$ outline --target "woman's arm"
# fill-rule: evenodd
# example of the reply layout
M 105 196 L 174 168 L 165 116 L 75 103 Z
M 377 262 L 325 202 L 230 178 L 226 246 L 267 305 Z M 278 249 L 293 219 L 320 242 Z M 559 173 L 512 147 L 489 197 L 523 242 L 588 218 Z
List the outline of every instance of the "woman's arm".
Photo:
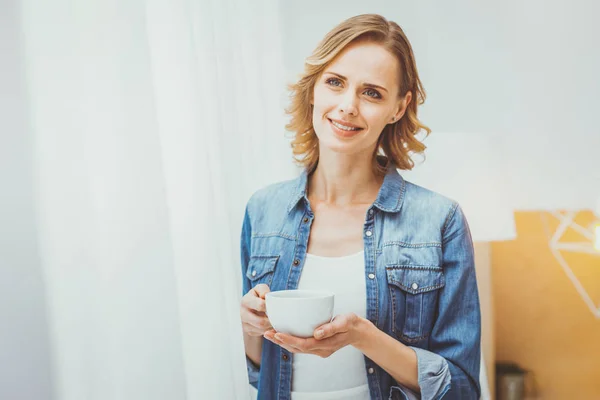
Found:
M 254 337 L 249 335 L 244 332 L 244 340 L 245 352 L 249 360 L 253 363 L 255 367 L 259 368 L 261 363 L 262 344 L 263 340 L 263 336 L 256 336 Z
M 244 332 L 243 337 L 246 356 L 246 360 L 249 383 L 257 387 L 259 378 L 260 370 L 263 336 L 253 337 Z M 242 276 L 242 296 L 246 295 L 251 289 L 250 281 L 246 278 L 246 274 L 251 252 L 250 246 L 251 244 L 251 226 L 248 211 L 248 205 L 246 205 L 240 238 L 241 278 Z
M 382 368 L 396 380 L 400 384 L 418 393 L 420 392 L 418 377 L 418 372 L 417 357 L 415 351 L 390 336 L 376 327 L 367 319 L 360 318 L 360 322 L 357 326 L 358 336 L 358 341 L 352 345 L 359 350 L 366 356 Z
M 478 399 L 480 395 L 479 373 L 480 369 L 480 358 L 481 322 L 478 292 L 475 273 L 473 244 L 468 225 L 461 208 L 456 204 L 450 211 L 444 227 L 443 240 L 443 265 L 446 285 L 440 291 L 436 321 L 429 339 L 429 350 L 406 346 L 378 329 L 368 320 L 359 325 L 359 338 L 355 346 L 392 376 L 399 384 L 421 393 L 422 399 Z
M 419 367 L 419 378 L 424 395 L 423 383 L 435 390 L 438 380 L 435 374 L 436 358 L 438 369 L 448 369 L 452 380 L 446 387 L 430 393 L 432 398 L 437 398 L 441 394 L 444 399 L 479 399 L 480 395 L 479 379 L 481 350 L 481 320 L 479 298 L 475 270 L 473 242 L 467 221 L 460 206 L 456 203 L 450 211 L 444 228 L 442 245 L 445 285 L 440 292 L 438 306 L 438 314 L 429 339 L 429 351 L 415 348 L 419 362 L 430 366 L 429 370 Z
M 422 399 L 467 400 L 480 398 L 479 373 L 481 352 L 481 323 L 478 294 L 475 276 L 473 244 L 467 223 L 459 206 L 455 205 L 450 211 L 444 226 L 443 243 L 443 265 L 446 285 L 440 289 L 436 320 L 428 341 L 428 350 L 405 345 L 377 328 L 371 322 L 352 313 L 342 315 L 317 329 L 314 338 L 298 338 L 271 330 L 264 334 L 267 339 L 293 353 L 304 353 L 327 357 L 346 345 L 354 346 L 393 377 L 399 385 L 391 389 L 403 392 L 403 387 L 420 393 Z

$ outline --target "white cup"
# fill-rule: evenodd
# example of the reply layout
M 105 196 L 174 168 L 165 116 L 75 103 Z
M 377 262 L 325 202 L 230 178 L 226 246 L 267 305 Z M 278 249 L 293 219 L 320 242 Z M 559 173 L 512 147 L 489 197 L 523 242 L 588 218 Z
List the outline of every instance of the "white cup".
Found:
M 306 338 L 313 337 L 314 330 L 318 327 L 331 321 L 333 317 L 334 301 L 335 296 L 333 292 L 313 290 L 282 290 L 267 293 L 265 297 L 266 305 L 266 313 L 272 326 L 276 331 L 302 338 Z

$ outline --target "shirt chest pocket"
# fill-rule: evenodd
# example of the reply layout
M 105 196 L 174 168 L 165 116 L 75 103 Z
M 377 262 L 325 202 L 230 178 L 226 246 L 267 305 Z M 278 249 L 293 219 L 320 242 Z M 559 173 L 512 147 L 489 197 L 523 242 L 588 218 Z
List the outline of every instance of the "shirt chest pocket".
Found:
M 246 273 L 246 277 L 250 280 L 252 289 L 259 284 L 265 284 L 271 287 L 276 266 L 279 259 L 278 255 L 273 256 L 252 256 L 249 261 Z
M 387 281 L 391 299 L 392 317 L 392 329 L 397 336 L 408 342 L 417 342 L 426 338 L 430 335 L 436 318 L 439 293 L 445 284 L 445 277 L 441 268 L 432 266 L 388 265 L 386 269 Z

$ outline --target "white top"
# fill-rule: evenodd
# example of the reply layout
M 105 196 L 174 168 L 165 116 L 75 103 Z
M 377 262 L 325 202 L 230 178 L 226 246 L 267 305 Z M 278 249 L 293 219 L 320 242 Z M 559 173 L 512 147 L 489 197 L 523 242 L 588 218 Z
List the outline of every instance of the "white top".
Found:
M 370 400 L 364 355 L 358 350 L 350 345 L 340 349 L 327 358 L 309 354 L 292 354 L 292 400 L 342 399 L 347 400 Z M 364 263 L 364 251 L 352 255 L 340 257 L 325 257 L 307 254 L 305 262 L 297 289 L 324 290 L 335 292 L 334 311 L 334 316 L 352 312 L 366 319 L 366 287 Z

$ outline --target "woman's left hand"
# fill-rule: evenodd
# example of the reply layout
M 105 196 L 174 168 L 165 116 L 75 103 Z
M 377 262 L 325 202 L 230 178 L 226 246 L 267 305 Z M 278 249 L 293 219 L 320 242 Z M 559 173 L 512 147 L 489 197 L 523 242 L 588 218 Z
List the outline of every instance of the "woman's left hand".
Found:
M 305 339 L 278 332 L 272 329 L 265 332 L 264 337 L 272 342 L 293 353 L 315 354 L 325 359 L 338 350 L 348 345 L 355 345 L 360 339 L 361 334 L 359 328 L 365 320 L 352 313 L 336 316 L 331 322 L 321 326 L 316 329 L 312 338 Z

